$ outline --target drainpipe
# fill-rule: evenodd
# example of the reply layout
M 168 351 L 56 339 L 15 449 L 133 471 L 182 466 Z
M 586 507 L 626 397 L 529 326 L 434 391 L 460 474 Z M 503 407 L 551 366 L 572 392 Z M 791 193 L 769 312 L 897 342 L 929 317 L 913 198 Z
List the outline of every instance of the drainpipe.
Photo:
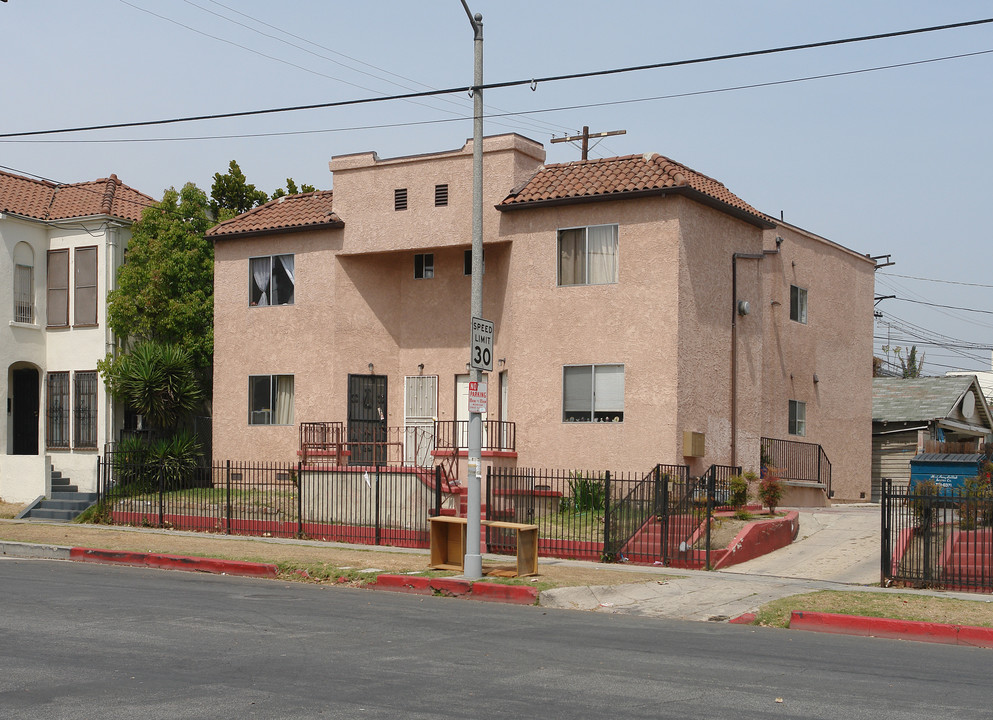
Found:
M 732 258 L 732 294 L 731 343 L 730 424 L 730 463 L 732 467 L 737 466 L 737 443 L 736 439 L 737 431 L 737 317 L 739 313 L 737 289 L 737 259 L 743 259 L 762 260 L 764 253 L 733 253 Z M 740 314 L 746 315 L 747 311 Z

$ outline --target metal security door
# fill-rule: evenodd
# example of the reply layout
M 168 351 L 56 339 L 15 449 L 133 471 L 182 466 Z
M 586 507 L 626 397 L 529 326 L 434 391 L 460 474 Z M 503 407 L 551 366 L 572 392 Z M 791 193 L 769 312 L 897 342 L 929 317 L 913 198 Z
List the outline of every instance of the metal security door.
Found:
M 349 465 L 373 465 L 387 462 L 387 377 L 379 375 L 348 375 L 348 445 L 350 453 Z
M 434 428 L 434 421 L 437 417 L 438 376 L 409 376 L 405 378 L 404 436 L 404 463 L 420 467 L 430 467 L 435 443 Z

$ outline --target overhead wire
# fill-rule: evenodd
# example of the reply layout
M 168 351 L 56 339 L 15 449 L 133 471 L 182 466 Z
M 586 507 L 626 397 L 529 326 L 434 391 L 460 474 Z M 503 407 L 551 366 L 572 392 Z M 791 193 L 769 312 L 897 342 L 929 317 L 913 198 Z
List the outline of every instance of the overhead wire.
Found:
M 993 23 L 993 18 L 979 20 L 818 42 L 800 44 L 681 60 L 610 69 L 483 84 L 479 89 L 486 90 L 556 82 L 567 80 L 609 76 L 615 74 L 674 67 L 736 59 L 883 39 Z M 473 86 L 461 86 L 438 90 L 431 90 L 394 95 L 244 111 L 208 114 L 143 121 L 104 124 L 0 134 L 0 138 L 7 138 L 99 130 L 172 124 L 217 119 L 254 116 L 308 110 L 360 105 L 387 101 L 426 97 L 471 91 Z

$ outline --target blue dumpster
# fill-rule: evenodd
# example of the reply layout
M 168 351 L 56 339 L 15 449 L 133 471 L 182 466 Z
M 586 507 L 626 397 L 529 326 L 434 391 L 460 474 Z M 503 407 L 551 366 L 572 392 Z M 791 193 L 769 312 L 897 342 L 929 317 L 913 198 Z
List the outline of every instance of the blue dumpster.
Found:
M 926 453 L 916 455 L 910 462 L 911 477 L 909 487 L 914 488 L 918 483 L 932 480 L 940 489 L 947 490 L 957 488 L 962 488 L 965 480 L 979 475 L 979 469 L 984 457 L 981 453 Z

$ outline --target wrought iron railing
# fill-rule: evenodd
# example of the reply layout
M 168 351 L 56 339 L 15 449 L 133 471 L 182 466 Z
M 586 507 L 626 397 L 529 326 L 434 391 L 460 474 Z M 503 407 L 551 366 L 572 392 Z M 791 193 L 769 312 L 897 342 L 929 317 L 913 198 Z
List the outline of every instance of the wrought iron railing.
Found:
M 817 483 L 824 485 L 826 496 L 831 497 L 831 463 L 822 446 L 818 444 L 761 437 L 761 462 L 763 475 L 770 471 L 783 480 Z
M 516 451 L 516 426 L 514 422 L 494 420 L 485 420 L 482 424 L 482 444 L 481 449 L 487 451 Z M 435 440 L 437 449 L 457 451 L 467 449 L 469 436 L 467 420 L 437 420 L 435 424 Z

